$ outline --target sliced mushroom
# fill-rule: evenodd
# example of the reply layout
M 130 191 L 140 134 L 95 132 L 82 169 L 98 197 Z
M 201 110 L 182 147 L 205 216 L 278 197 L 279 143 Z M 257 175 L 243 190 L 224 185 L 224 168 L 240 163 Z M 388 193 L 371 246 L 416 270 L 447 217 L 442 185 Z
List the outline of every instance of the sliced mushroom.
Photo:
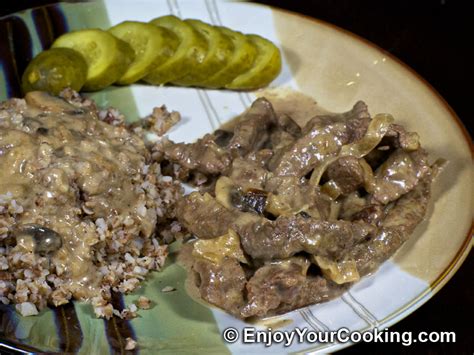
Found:
M 268 194 L 266 191 L 255 189 L 250 189 L 246 192 L 237 189 L 232 192 L 230 196 L 232 205 L 241 211 L 246 212 L 255 212 L 259 214 L 263 214 L 267 203 L 267 198 Z
M 243 212 L 255 212 L 261 215 L 266 208 L 268 192 L 261 190 L 251 188 L 245 191 L 241 187 L 235 186 L 232 180 L 226 176 L 222 176 L 216 181 L 215 193 L 217 201 L 227 208 L 236 208 Z
M 218 146 L 222 147 L 226 147 L 229 143 L 233 137 L 234 133 L 230 131 L 219 129 L 212 134 L 215 136 L 214 141 Z
M 53 230 L 43 226 L 35 224 L 27 224 L 21 226 L 15 230 L 14 234 L 18 237 L 23 235 L 27 235 L 31 236 L 34 242 L 34 252 L 39 255 L 44 256 L 51 255 L 61 248 L 63 243 L 61 235 Z

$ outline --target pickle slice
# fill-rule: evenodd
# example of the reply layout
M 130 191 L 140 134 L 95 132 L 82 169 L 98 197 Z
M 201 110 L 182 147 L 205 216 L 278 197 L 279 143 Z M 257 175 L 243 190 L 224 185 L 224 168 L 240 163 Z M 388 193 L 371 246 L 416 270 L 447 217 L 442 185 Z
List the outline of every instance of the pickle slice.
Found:
M 53 43 L 52 48 L 59 48 L 59 47 L 72 48 L 82 54 L 86 61 L 88 66 L 87 78 L 85 83 L 83 89 L 87 91 L 93 91 L 102 89 L 114 83 L 123 75 L 134 58 L 134 52 L 128 44 L 109 33 L 98 29 L 86 29 L 67 33 L 61 36 Z
M 135 58 L 126 71 L 116 83 L 122 85 L 131 84 L 141 79 L 155 68 L 165 63 L 174 53 L 179 43 L 177 37 L 170 31 L 165 28 L 146 23 L 133 21 L 125 21 L 107 30 L 116 37 L 128 43 L 135 53 Z
M 196 66 L 191 72 L 175 81 L 172 83 L 178 85 L 187 86 L 200 85 L 202 81 L 206 80 L 209 76 L 218 71 L 227 65 L 232 54 L 234 47 L 232 42 L 229 37 L 224 34 L 215 27 L 196 19 L 188 19 L 184 21 L 189 24 L 201 34 L 206 39 L 208 46 L 207 54 L 203 60 L 203 62 Z
M 243 90 L 256 89 L 266 86 L 277 77 L 281 70 L 281 57 L 279 49 L 270 41 L 257 35 L 247 35 L 247 38 L 257 47 L 257 57 L 256 57 L 252 67 L 246 72 L 235 78 L 230 84 L 226 85 L 226 88 Z
M 79 91 L 85 83 L 87 74 L 87 65 L 85 60 L 80 53 L 68 48 L 54 48 L 40 53 L 30 62 L 22 76 L 22 89 L 24 93 L 37 90 L 44 91 L 57 95 L 64 88 L 69 87 L 74 90 Z
M 257 49 L 246 36 L 239 32 L 231 30 L 225 27 L 217 27 L 223 34 L 230 38 L 234 46 L 234 50 L 226 66 L 220 70 L 216 72 L 206 80 L 200 83 L 202 87 L 215 88 L 221 88 L 232 82 L 234 78 L 247 71 L 251 68 L 257 55 Z
M 203 61 L 207 52 L 207 43 L 205 38 L 189 24 L 172 15 L 168 15 L 154 19 L 150 23 L 157 26 L 163 27 L 173 32 L 179 40 L 179 44 L 173 56 L 167 61 L 153 70 L 142 79 L 150 84 L 159 85 L 169 83 L 194 71 Z

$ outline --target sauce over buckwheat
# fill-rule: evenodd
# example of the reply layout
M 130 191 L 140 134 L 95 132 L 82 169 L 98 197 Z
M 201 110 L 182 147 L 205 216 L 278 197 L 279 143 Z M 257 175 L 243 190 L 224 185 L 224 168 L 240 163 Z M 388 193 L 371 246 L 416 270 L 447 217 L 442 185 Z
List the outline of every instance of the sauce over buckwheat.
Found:
M 106 220 L 115 216 L 124 216 L 124 224 L 131 220 L 139 224 L 143 235 L 150 236 L 157 219 L 144 214 L 145 194 L 137 187 L 142 181 L 142 170 L 150 154 L 141 138 L 120 126 L 116 126 L 100 121 L 95 112 L 73 106 L 65 101 L 40 92 L 32 92 L 27 94 L 24 100 L 15 100 L 16 113 L 1 118 L 0 123 L 0 194 L 9 196 L 22 206 L 24 212 L 17 215 L 14 228 L 17 248 L 33 252 L 35 242 L 30 233 L 25 232 L 23 226 L 39 226 L 55 232 L 62 237 L 62 246 L 49 256 L 58 273 L 64 275 L 70 282 L 70 290 L 75 298 L 89 298 L 98 294 L 100 272 L 93 262 L 92 246 L 99 242 L 100 236 L 96 231 L 95 221 L 100 218 Z M 9 110 L 4 106 L 3 114 Z

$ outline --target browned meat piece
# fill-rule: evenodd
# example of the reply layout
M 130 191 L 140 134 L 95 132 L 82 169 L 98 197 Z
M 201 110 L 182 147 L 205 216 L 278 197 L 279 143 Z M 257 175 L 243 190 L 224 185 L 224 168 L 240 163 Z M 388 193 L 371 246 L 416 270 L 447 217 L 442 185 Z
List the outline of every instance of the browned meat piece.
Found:
M 231 225 L 236 219 L 238 212 L 229 210 L 223 206 L 208 194 L 201 195 L 199 192 L 193 192 L 180 200 L 177 206 L 177 217 L 181 224 L 190 232 L 202 239 L 208 239 L 218 237 L 227 233 Z
M 295 139 L 290 133 L 283 131 L 279 130 L 275 130 L 271 133 L 270 138 L 271 148 L 275 153 L 277 155 L 282 155 L 279 153 L 281 150 L 285 150 L 287 149 L 294 143 Z
M 336 155 L 342 146 L 361 138 L 367 129 L 370 120 L 366 105 L 359 100 L 349 112 L 333 115 L 321 116 L 317 116 L 311 119 L 304 128 L 302 133 L 302 137 L 295 141 L 290 147 L 279 159 L 274 165 L 274 171 L 276 175 L 301 177 L 306 175 L 319 163 L 329 157 Z
M 295 137 L 299 137 L 301 134 L 301 128 L 288 114 L 282 113 L 284 114 L 277 115 L 277 124 L 280 129 L 290 134 Z
M 255 163 L 262 167 L 266 167 L 269 161 L 275 153 L 270 149 L 261 149 L 261 150 L 254 152 L 249 153 L 246 158 L 247 160 Z
M 239 121 L 234 129 L 234 134 L 228 146 L 228 148 L 234 157 L 240 156 L 244 156 L 250 152 L 260 149 L 264 145 L 268 138 L 268 130 L 270 126 L 276 122 L 275 113 L 271 104 L 266 98 L 258 98 L 252 105 Z
M 375 227 L 364 222 L 334 221 L 321 221 L 300 216 L 282 217 L 272 221 L 264 219 L 255 220 L 240 226 L 237 230 L 240 236 L 242 246 L 245 252 L 253 258 L 262 260 L 283 259 L 302 251 L 312 254 L 335 258 L 342 255 L 344 251 L 363 239 L 375 232 Z
M 398 248 L 407 240 L 416 227 L 422 220 L 426 212 L 431 193 L 431 186 L 432 176 L 428 173 L 417 185 L 413 190 L 401 197 L 387 213 L 385 219 L 381 222 L 382 228 L 375 237 L 357 245 L 351 249 L 349 249 L 343 259 L 356 261 L 358 271 L 361 277 L 377 269 L 379 265 L 393 255 Z
M 371 120 L 367 105 L 362 101 L 358 101 L 354 106 L 351 111 L 344 114 L 347 121 L 347 125 L 348 129 L 347 131 L 348 135 L 347 140 L 349 142 L 354 142 L 361 139 L 365 134 Z
M 321 276 L 308 276 L 305 280 L 299 292 L 294 294 L 294 298 L 285 300 L 280 305 L 274 312 L 276 314 L 282 314 L 308 305 L 326 302 L 340 296 L 343 293 L 350 287 L 350 283 L 339 285 Z
M 242 187 L 243 191 L 251 188 L 256 189 L 263 189 L 268 175 L 270 173 L 257 162 L 252 161 L 249 159 L 238 158 L 233 161 L 229 176 L 236 185 Z
M 273 156 L 268 163 L 268 169 L 272 171 L 275 170 L 281 159 L 284 154 L 290 149 L 292 145 L 295 141 L 295 137 L 293 137 L 290 133 L 283 131 L 279 130 L 275 130 L 271 133 L 270 138 L 271 148 L 274 153 Z
M 341 138 L 345 133 L 345 124 L 341 122 L 335 122 L 332 124 L 322 124 L 317 116 L 309 122 L 305 128 L 303 136 L 292 144 L 281 155 L 277 153 L 278 159 L 272 162 L 272 167 L 275 174 L 281 176 L 290 176 L 303 177 L 312 170 L 315 166 L 326 158 L 337 154 L 341 147 Z M 322 133 L 327 131 L 329 133 Z
M 241 311 L 242 318 L 246 318 L 252 316 L 265 316 L 269 311 L 277 309 L 282 302 L 291 302 L 290 300 L 295 299 L 296 295 L 300 292 L 306 278 L 307 270 L 309 266 L 309 260 L 302 258 L 296 258 L 265 265 L 258 269 L 246 285 L 248 302 Z
M 379 221 L 383 220 L 384 214 L 384 210 L 382 205 L 372 204 L 365 206 L 361 211 L 360 211 L 354 214 L 351 219 L 354 221 L 361 220 L 365 222 L 369 223 L 373 225 L 378 225 Z
M 283 131 L 274 131 L 270 136 L 270 140 L 273 152 L 273 156 L 268 163 L 268 169 L 271 171 L 275 170 L 280 161 L 285 153 L 290 149 L 292 145 L 295 141 L 294 137 L 288 133 Z
M 213 140 L 213 135 L 207 135 L 200 139 L 194 143 L 189 144 L 181 143 L 171 143 L 164 146 L 163 150 L 165 158 L 171 162 L 180 164 L 183 167 L 190 170 L 195 170 L 207 175 L 216 175 L 225 172 L 229 167 L 232 161 L 229 153 L 224 149 L 218 146 Z
M 364 184 L 364 171 L 357 158 L 348 156 L 340 158 L 330 165 L 329 166 L 327 172 L 328 178 L 334 182 L 344 195 L 348 194 L 356 190 Z
M 390 141 L 391 145 L 396 148 L 400 148 L 407 151 L 412 151 L 416 150 L 420 148 L 419 135 L 415 132 L 407 132 L 403 126 L 396 124 L 392 124 L 389 129 L 386 135 L 387 138 L 391 138 Z
M 427 162 L 427 153 L 422 149 L 412 152 L 407 152 L 401 149 L 398 149 L 388 157 L 388 159 L 376 170 L 375 178 L 373 200 L 380 203 L 385 204 L 395 200 L 415 187 L 418 182 L 429 170 L 429 166 Z
M 199 288 L 201 296 L 206 301 L 223 309 L 236 316 L 240 316 L 240 308 L 244 305 L 243 292 L 247 281 L 243 269 L 237 260 L 230 258 L 226 258 L 218 265 L 202 259 L 196 259 L 192 269 L 199 274 L 200 283 Z
M 299 308 L 309 304 L 323 302 L 336 297 L 342 293 L 348 286 L 340 286 L 319 276 L 306 276 L 309 263 L 306 259 L 300 258 L 292 258 L 287 260 L 273 263 L 265 265 L 258 269 L 254 275 L 246 285 L 248 302 L 242 309 L 241 314 L 242 319 L 252 316 L 264 316 L 270 314 L 275 314 L 282 313 Z

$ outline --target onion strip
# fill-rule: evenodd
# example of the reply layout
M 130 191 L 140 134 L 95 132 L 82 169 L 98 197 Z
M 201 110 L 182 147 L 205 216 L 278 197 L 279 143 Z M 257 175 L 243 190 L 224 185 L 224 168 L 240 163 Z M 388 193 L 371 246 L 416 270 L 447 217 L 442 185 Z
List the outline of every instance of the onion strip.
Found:
M 327 158 L 318 166 L 314 169 L 309 182 L 313 186 L 318 185 L 327 167 L 335 161 L 342 157 L 350 156 L 358 158 L 362 158 L 375 148 L 381 141 L 387 132 L 391 123 L 394 121 L 393 117 L 389 114 L 377 114 L 372 120 L 369 125 L 366 134 L 360 140 L 343 146 L 342 147 L 337 155 Z

